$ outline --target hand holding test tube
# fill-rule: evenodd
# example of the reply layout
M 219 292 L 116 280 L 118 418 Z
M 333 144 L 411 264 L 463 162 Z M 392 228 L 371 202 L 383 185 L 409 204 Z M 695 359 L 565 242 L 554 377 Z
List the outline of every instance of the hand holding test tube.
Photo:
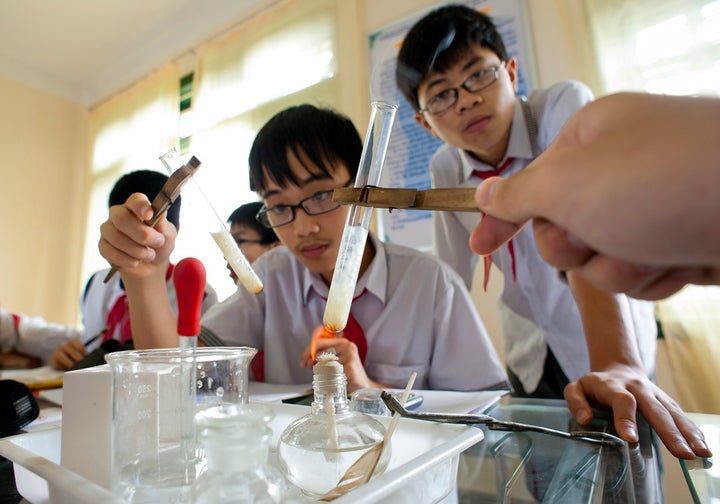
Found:
M 333 275 L 323 320 L 324 331 L 337 334 L 343 330 L 346 326 L 368 234 L 368 230 L 372 214 L 372 208 L 352 204 L 348 214 Z M 385 102 L 377 101 L 372 103 L 372 111 L 355 182 L 355 188 L 361 188 L 367 185 L 379 185 L 380 178 L 388 145 L 397 105 Z
M 196 199 L 201 202 L 202 210 L 205 214 L 205 219 L 211 235 L 240 281 L 247 290 L 254 294 L 259 294 L 263 288 L 263 284 L 240 249 L 227 228 L 224 221 L 220 218 L 210 202 L 202 191 L 194 178 L 190 190 L 194 190 L 202 196 Z M 170 174 L 183 165 L 183 161 L 175 148 L 160 156 L 160 160 Z

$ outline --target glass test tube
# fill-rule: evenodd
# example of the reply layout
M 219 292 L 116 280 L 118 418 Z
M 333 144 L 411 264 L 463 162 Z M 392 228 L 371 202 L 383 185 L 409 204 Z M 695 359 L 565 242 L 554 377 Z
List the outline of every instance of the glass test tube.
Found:
M 366 243 L 373 209 L 369 207 L 351 205 L 346 222 L 332 279 L 322 325 L 328 330 L 337 333 L 345 329 L 349 313 Z M 371 115 L 355 182 L 355 188 L 361 188 L 367 185 L 378 185 L 379 183 L 393 123 L 398 105 L 380 101 L 372 102 Z
M 224 221 L 220 218 L 210 202 L 200 188 L 192 176 L 192 187 L 188 187 L 189 190 L 197 192 L 201 196 L 195 199 L 202 202 L 196 210 L 204 212 L 203 221 L 207 223 L 212 237 L 222 252 L 223 256 L 231 267 L 246 290 L 254 294 L 259 294 L 263 288 L 263 284 L 240 249 L 227 228 Z M 184 164 L 176 148 L 172 149 L 161 156 L 160 160 L 168 171 L 171 174 Z

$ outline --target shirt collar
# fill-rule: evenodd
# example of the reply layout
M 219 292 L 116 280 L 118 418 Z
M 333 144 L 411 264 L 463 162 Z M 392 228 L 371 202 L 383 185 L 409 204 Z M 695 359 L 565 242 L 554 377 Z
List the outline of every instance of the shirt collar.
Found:
M 369 233 L 368 236 L 375 248 L 375 256 L 362 276 L 358 281 L 354 291 L 354 297 L 358 296 L 361 292 L 365 289 L 376 297 L 384 304 L 386 303 L 388 275 L 386 251 L 383 243 L 373 233 Z M 303 289 L 304 301 L 306 306 L 313 294 L 318 295 L 326 299 L 329 292 L 329 286 L 326 285 L 320 275 L 304 268 L 302 280 L 303 284 Z

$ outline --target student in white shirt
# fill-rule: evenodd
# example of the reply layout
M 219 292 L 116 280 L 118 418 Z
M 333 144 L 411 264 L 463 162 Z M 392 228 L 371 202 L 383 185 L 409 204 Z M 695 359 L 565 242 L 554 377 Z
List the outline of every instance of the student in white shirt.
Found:
M 278 247 L 261 256 L 253 265 L 265 286 L 257 296 L 240 289 L 226 301 L 212 308 L 203 318 L 201 340 L 208 344 L 252 345 L 265 353 L 265 380 L 277 383 L 311 383 L 311 373 L 308 350 L 313 330 L 322 324 L 325 301 L 333 274 L 348 209 L 332 202 L 332 189 L 353 184 L 363 145 L 350 119 L 330 110 L 304 105 L 287 109 L 274 116 L 258 133 L 249 158 L 251 188 L 261 196 L 265 207 L 259 214 L 260 221 L 273 227 L 285 247 Z M 418 372 L 416 388 L 474 390 L 506 386 L 506 375 L 460 278 L 447 266 L 426 254 L 393 244 L 384 244 L 372 236 L 365 247 L 352 313 L 366 334 L 367 354 L 363 365 L 358 345 L 342 337 L 319 340 L 318 351 L 333 347 L 347 374 L 349 390 L 373 386 L 403 387 L 414 370 Z M 134 332 L 144 336 L 135 342 L 146 347 L 171 346 L 179 343 L 173 330 L 174 321 L 160 277 L 174 243 L 175 231 L 162 220 L 154 229 L 141 224 L 151 214 L 147 198 L 133 194 L 124 205 L 111 207 L 109 220 L 102 225 L 101 254 L 119 267 L 129 298 Z
M 108 268 L 94 273 L 87 282 L 81 301 L 83 329 L 81 338 L 71 338 L 56 348 L 50 359 L 52 365 L 57 369 L 66 370 L 102 345 L 105 341 L 112 340 L 130 344 L 134 339 L 126 303 L 125 290 L 120 275 L 116 275 L 107 282 L 103 282 L 110 269 Z M 125 174 L 116 181 L 108 197 L 108 206 L 122 204 L 132 193 L 141 192 L 150 200 L 159 192 L 169 177 L 163 173 L 152 170 L 137 170 Z M 168 262 L 165 272 L 164 283 L 173 311 L 177 313 L 177 298 L 172 276 L 174 266 Z M 177 230 L 180 220 L 181 196 L 167 210 L 166 218 Z M 203 312 L 213 305 L 217 303 L 217 295 L 211 286 L 207 284 L 202 304 Z
M 539 255 L 531 229 L 523 229 L 504 247 L 485 258 L 486 275 L 491 261 L 504 273 L 504 286 L 500 306 L 509 376 L 516 394 L 539 397 L 562 397 L 568 383 L 592 382 L 596 403 L 613 407 L 617 432 L 627 441 L 637 441 L 636 410 L 641 411 L 674 455 L 687 458 L 709 453 L 700 433 L 672 399 L 647 378 L 654 372 L 656 328 L 652 305 L 602 291 L 570 271 L 565 282 Z M 516 59 L 507 55 L 502 38 L 488 16 L 462 5 L 450 5 L 431 11 L 411 28 L 401 46 L 396 73 L 398 85 L 416 112 L 414 117 L 428 132 L 446 142 L 433 157 L 430 167 L 433 187 L 475 187 L 488 175 L 508 175 L 521 170 L 551 143 L 569 117 L 592 98 L 588 89 L 580 83 L 562 83 L 534 93 L 527 101 L 515 98 L 518 76 Z M 468 247 L 469 237 L 481 217 L 457 212 L 435 212 L 434 246 L 440 258 L 449 262 L 469 283 L 477 258 Z M 593 414 L 583 393 L 564 396 L 577 421 L 588 424 Z
M 83 331 L 79 328 L 50 322 L 39 316 L 32 317 L 22 313 L 13 313 L 0 306 L 0 353 L 17 352 L 41 359 L 43 364 L 50 364 L 51 357 L 60 345 L 64 344 L 73 339 L 81 339 Z

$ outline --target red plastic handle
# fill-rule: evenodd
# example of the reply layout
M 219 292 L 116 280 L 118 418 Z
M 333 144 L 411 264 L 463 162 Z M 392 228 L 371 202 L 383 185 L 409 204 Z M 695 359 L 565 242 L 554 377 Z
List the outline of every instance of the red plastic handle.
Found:
M 189 257 L 181 260 L 176 266 L 173 273 L 173 281 L 177 295 L 178 311 L 177 333 L 182 336 L 197 336 L 200 332 L 201 309 L 206 283 L 206 271 L 202 263 L 197 259 Z

